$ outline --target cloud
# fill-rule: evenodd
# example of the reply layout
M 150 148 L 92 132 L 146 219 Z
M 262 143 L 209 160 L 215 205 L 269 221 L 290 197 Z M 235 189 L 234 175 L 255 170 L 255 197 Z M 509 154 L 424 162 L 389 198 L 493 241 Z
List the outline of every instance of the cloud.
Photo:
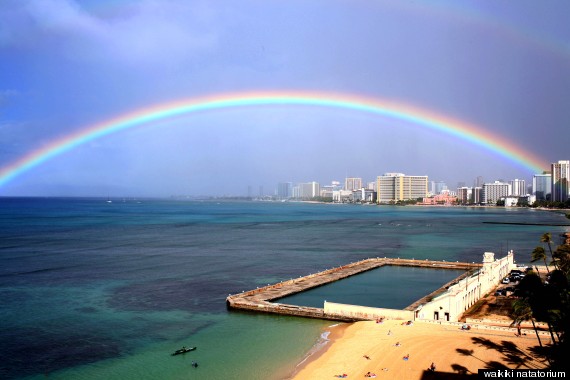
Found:
M 12 2 L 0 9 L 0 40 L 0 45 L 26 46 L 35 50 L 41 42 L 52 53 L 65 54 L 69 59 L 135 65 L 170 64 L 187 60 L 216 46 L 216 33 L 212 19 L 214 13 L 207 6 L 196 3 L 189 4 L 170 1 L 158 1 L 149 0 L 123 5 L 112 5 L 123 10 L 112 16 L 99 16 L 95 13 L 91 13 L 73 0 L 30 0 L 19 2 Z

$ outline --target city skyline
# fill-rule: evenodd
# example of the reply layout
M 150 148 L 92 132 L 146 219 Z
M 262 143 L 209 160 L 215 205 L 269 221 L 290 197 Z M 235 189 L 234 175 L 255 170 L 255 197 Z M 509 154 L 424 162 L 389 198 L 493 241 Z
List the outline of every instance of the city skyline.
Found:
M 268 192 L 285 179 L 326 183 L 352 173 L 370 182 L 385 171 L 424 175 L 452 186 L 483 176 L 487 180 L 520 178 L 530 183 L 533 175 L 549 169 L 549 164 L 567 156 L 570 85 L 570 26 L 564 16 L 570 12 L 570 4 L 560 1 L 503 3 L 499 2 L 460 3 L 449 0 L 407 3 L 389 0 L 373 3 L 317 2 L 259 3 L 180 1 L 6 0 L 0 8 L 0 196 L 145 196 L 246 194 L 248 185 Z

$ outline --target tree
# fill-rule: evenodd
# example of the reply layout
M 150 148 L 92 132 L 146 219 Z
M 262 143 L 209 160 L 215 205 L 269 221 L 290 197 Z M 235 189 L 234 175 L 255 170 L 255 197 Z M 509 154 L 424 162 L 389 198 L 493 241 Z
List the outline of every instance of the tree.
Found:
M 531 256 L 531 262 L 535 262 L 541 260 L 543 260 L 545 264 L 548 273 L 549 271 L 548 266 L 546 262 L 546 256 L 544 248 L 540 246 L 538 246 L 532 251 Z M 538 273 L 538 269 L 537 267 L 537 271 Z
M 511 317 L 513 321 L 510 326 L 518 325 L 522 322 L 530 320 L 532 324 L 538 340 L 540 346 L 542 347 L 542 343 L 539 335 L 538 330 L 535 324 L 533 316 L 533 311 L 529 303 L 527 298 L 520 298 L 513 302 L 512 306 Z
M 551 258 L 554 262 L 554 260 L 553 254 L 551 246 L 552 238 L 550 233 L 544 233 L 541 237 L 540 241 L 547 244 L 550 252 Z M 556 264 L 555 263 L 555 268 L 558 269 L 556 266 Z
M 557 268 L 561 270 L 566 277 L 570 276 L 570 245 L 565 244 L 557 247 L 553 255 L 555 264 L 556 264 Z

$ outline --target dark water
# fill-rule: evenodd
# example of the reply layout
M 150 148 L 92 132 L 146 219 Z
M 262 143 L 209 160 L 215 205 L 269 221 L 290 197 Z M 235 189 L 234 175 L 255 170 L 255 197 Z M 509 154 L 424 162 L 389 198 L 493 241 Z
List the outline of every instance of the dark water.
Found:
M 95 199 L 0 199 L 0 379 L 11 379 L 27 377 L 73 379 L 121 379 L 188 378 L 191 360 L 200 360 L 201 366 L 191 374 L 193 378 L 242 378 L 257 379 L 285 377 L 316 340 L 328 322 L 227 311 L 225 304 L 226 295 L 370 257 L 380 256 L 442 260 L 481 261 L 483 252 L 492 251 L 502 256 L 509 249 L 514 249 L 519 261 L 526 262 L 542 233 L 551 232 L 555 239 L 566 227 L 525 226 L 484 224 L 483 221 L 563 223 L 566 218 L 555 213 L 512 209 L 389 207 L 286 203 L 191 202 L 158 200 L 132 200 L 108 202 Z M 403 280 L 405 273 L 392 272 L 393 286 L 397 286 L 403 299 L 411 294 L 412 280 Z M 183 358 L 172 358 L 167 354 L 182 345 L 198 345 L 198 350 Z M 359 285 L 354 283 L 343 290 L 358 292 Z M 400 299 L 389 301 L 381 297 L 387 308 Z

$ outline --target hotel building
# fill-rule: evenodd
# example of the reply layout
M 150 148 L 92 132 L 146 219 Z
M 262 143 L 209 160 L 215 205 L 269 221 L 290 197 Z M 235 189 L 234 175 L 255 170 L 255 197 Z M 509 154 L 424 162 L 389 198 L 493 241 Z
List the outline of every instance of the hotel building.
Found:
M 566 160 L 567 161 L 558 161 L 558 163 L 551 163 L 552 201 L 564 202 L 569 199 L 569 195 L 570 165 L 570 161 Z
M 345 179 L 345 185 L 344 189 L 347 190 L 351 191 L 356 190 L 363 188 L 362 183 L 362 178 L 350 177 Z
M 509 182 L 511 187 L 511 194 L 508 195 L 518 196 L 522 196 L 527 194 L 526 184 L 525 180 L 514 179 Z
M 281 182 L 283 183 L 278 183 L 277 192 L 277 197 L 281 199 L 286 199 L 292 197 L 292 190 L 293 186 L 291 182 Z
M 483 185 L 482 203 L 487 204 L 495 204 L 499 200 L 506 197 L 511 194 L 512 190 L 511 189 L 511 185 L 509 184 L 498 181 L 493 182 L 495 183 L 487 183 Z
M 533 195 L 535 195 L 537 200 L 550 200 L 551 198 L 552 181 L 550 172 L 543 174 L 536 174 L 533 176 L 532 191 Z
M 380 203 L 396 202 L 402 200 L 409 200 L 427 197 L 428 191 L 428 176 L 407 176 L 401 173 L 387 173 L 382 176 L 377 176 L 377 202 Z

